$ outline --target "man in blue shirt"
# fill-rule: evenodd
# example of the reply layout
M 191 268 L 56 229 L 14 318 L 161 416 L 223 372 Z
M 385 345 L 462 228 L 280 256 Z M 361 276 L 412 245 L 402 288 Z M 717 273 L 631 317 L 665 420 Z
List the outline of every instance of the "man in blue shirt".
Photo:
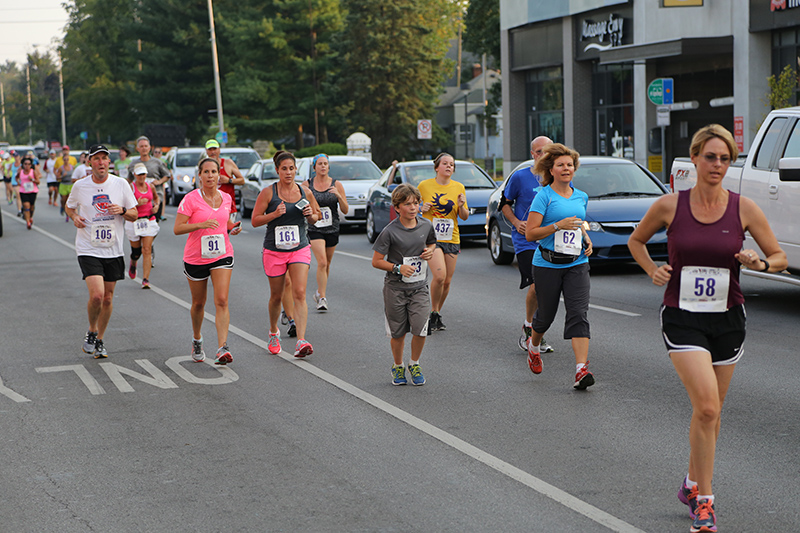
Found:
M 533 275 L 532 263 L 535 250 L 538 246 L 538 242 L 527 242 L 525 235 L 527 218 L 531 204 L 541 185 L 538 177 L 533 172 L 533 166 L 517 170 L 509 177 L 501 199 L 501 212 L 515 229 L 512 233 L 512 239 L 521 276 L 520 290 L 528 287 L 526 298 L 526 316 L 523 328 L 523 334 L 519 339 L 520 348 L 527 351 L 528 347 L 528 341 L 531 335 L 531 322 L 538 306 Z M 547 137 L 540 136 L 533 139 L 530 150 L 532 158 L 536 161 L 541 157 L 543 147 L 553 141 Z M 541 343 L 541 354 L 554 351 L 543 339 Z

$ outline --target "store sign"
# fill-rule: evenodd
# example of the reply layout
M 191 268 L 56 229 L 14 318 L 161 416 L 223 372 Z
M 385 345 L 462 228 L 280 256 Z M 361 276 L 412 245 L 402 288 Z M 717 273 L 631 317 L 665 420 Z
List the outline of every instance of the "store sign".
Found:
M 703 6 L 703 0 L 662 0 L 662 7 L 696 7 Z
M 622 44 L 624 36 L 624 18 L 611 12 L 606 20 L 596 21 L 587 18 L 582 21 L 581 36 L 581 41 L 594 40 L 598 42 L 593 42 L 586 45 L 583 50 L 585 52 L 593 49 L 600 50 L 605 50 Z
M 770 7 L 770 11 L 775 11 L 796 8 L 800 7 L 800 0 L 771 0 Z

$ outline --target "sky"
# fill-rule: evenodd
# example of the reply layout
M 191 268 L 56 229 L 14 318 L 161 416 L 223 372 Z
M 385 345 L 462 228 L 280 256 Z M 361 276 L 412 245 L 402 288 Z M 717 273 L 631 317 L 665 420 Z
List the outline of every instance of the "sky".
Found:
M 63 28 L 67 21 L 67 13 L 61 4 L 66 0 L 0 0 L 0 64 L 5 64 L 9 59 L 21 64 L 25 63 L 27 54 L 36 50 L 43 52 L 47 49 L 54 50 L 53 39 L 60 39 L 63 35 Z

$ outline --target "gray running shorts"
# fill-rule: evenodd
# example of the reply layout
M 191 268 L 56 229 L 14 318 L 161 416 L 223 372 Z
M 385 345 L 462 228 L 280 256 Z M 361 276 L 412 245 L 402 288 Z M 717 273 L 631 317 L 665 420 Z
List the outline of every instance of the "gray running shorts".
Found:
M 386 330 L 387 336 L 394 338 L 399 338 L 410 332 L 415 336 L 425 337 L 427 333 L 427 327 L 431 309 L 429 289 L 427 285 L 416 289 L 397 289 L 385 284 L 383 290 L 385 308 Z

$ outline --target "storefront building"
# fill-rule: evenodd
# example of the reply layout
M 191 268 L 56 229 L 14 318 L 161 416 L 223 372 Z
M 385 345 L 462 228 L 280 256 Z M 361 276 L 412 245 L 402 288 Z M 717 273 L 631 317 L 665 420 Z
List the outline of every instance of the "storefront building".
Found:
M 544 134 L 583 153 L 631 158 L 660 175 L 665 162 L 667 171 L 673 157 L 687 156 L 692 133 L 708 123 L 720 123 L 734 133 L 745 152 L 768 111 L 768 76 L 778 75 L 787 63 L 797 70 L 800 47 L 800 0 L 535 0 L 500 0 L 503 86 L 504 168 L 529 158 L 529 140 Z M 653 92 L 660 79 L 672 80 L 670 94 Z M 651 99 L 668 101 L 671 95 L 672 106 L 657 106 Z

